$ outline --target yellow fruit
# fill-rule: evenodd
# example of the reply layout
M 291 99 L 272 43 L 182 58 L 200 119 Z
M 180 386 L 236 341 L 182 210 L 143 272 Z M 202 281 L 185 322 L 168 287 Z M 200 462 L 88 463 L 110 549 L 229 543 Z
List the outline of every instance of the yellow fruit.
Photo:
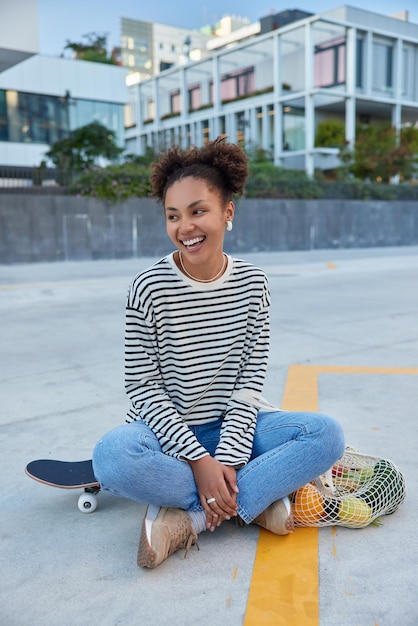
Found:
M 341 500 L 339 507 L 338 520 L 343 521 L 345 526 L 352 527 L 360 527 L 368 525 L 370 523 L 372 515 L 372 509 L 366 502 L 354 496 L 349 496 Z
M 323 496 L 314 485 L 309 483 L 297 490 L 292 508 L 295 521 L 302 525 L 316 525 L 324 513 L 324 506 L 325 502 Z

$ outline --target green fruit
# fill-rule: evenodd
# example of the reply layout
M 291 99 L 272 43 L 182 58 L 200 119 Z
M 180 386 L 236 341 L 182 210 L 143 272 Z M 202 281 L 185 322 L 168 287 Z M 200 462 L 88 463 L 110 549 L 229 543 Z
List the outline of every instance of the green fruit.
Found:
M 366 526 L 371 522 L 372 514 L 372 509 L 366 502 L 354 496 L 347 496 L 341 500 L 339 506 L 338 519 L 344 522 L 344 525 L 350 527 L 361 527 Z
M 334 478 L 335 484 L 340 486 L 349 491 L 355 491 L 364 484 L 370 482 L 374 476 L 374 470 L 373 466 L 364 466 L 366 467 L 355 469 L 348 469 L 340 470 L 334 474 Z
M 358 476 L 361 483 L 364 483 L 368 481 L 374 476 L 375 472 L 374 467 L 372 466 L 367 466 L 357 470 L 357 472 Z
M 382 459 L 374 466 L 374 476 L 370 481 L 366 489 L 362 491 L 359 495 L 373 510 L 376 515 L 383 515 L 393 513 L 404 499 L 406 490 L 404 477 L 400 471 L 388 460 Z

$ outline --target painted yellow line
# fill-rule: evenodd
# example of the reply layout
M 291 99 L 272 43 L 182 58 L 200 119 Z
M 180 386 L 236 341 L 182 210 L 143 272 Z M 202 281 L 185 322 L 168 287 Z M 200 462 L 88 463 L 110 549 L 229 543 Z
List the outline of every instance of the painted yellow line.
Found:
M 244 622 L 244 626 L 318 626 L 319 619 L 318 528 L 298 528 L 294 534 L 284 537 L 278 537 L 261 529 L 258 544 Z M 289 368 L 282 405 L 285 410 L 318 411 L 318 375 L 330 373 L 335 374 L 418 375 L 418 367 L 371 367 L 308 365 L 294 365 Z
M 317 529 L 305 528 L 298 528 L 295 534 L 279 538 L 261 529 L 244 624 L 250 626 L 316 626 L 318 622 L 318 552 Z
M 318 530 L 314 528 L 298 528 L 294 534 L 281 538 L 261 529 L 254 566 L 244 626 L 317 626 L 319 617 L 318 588 Z M 287 410 L 296 410 L 317 411 L 318 401 L 316 372 L 305 367 L 291 366 L 289 370 L 283 400 L 282 407 Z
M 333 270 L 337 269 L 337 267 L 335 263 L 331 262 L 326 262 L 326 267 L 329 269 Z

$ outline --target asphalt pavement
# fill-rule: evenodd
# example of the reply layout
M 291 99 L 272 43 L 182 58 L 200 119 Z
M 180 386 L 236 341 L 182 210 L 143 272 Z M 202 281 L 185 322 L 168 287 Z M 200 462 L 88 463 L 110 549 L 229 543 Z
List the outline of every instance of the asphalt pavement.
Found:
M 241 256 L 264 268 L 269 277 L 272 297 L 272 340 L 270 364 L 264 396 L 276 405 L 289 400 L 289 374 L 295 375 L 301 407 L 309 402 L 342 422 L 348 443 L 360 450 L 392 459 L 405 473 L 408 497 L 395 514 L 384 518 L 382 526 L 357 529 L 335 527 L 305 532 L 298 528 L 292 537 L 268 537 L 254 525 L 242 529 L 226 522 L 214 533 L 201 533 L 198 550 L 193 548 L 185 559 L 180 551 L 154 570 L 140 569 L 136 564 L 136 551 L 145 507 L 101 493 L 97 510 L 88 516 L 77 511 L 78 493 L 56 489 L 34 482 L 23 473 L 25 465 L 34 458 L 88 459 L 96 442 L 104 432 L 123 422 L 128 405 L 123 386 L 124 301 L 131 278 L 155 259 L 147 258 L 124 260 L 0 266 L 0 395 L 0 446 L 2 462 L 1 517 L 0 622 L 1 626 L 150 625 L 208 626 L 217 623 L 239 626 L 279 625 L 290 626 L 417 626 L 418 606 L 416 595 L 418 506 L 417 502 L 418 400 L 418 247 L 371 249 L 249 254 Z

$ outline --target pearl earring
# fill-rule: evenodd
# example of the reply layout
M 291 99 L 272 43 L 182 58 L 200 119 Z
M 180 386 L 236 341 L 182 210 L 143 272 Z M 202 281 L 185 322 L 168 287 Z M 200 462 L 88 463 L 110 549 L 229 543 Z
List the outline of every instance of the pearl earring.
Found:
M 233 228 L 233 224 L 231 220 L 228 220 L 226 223 L 226 231 L 231 232 Z

